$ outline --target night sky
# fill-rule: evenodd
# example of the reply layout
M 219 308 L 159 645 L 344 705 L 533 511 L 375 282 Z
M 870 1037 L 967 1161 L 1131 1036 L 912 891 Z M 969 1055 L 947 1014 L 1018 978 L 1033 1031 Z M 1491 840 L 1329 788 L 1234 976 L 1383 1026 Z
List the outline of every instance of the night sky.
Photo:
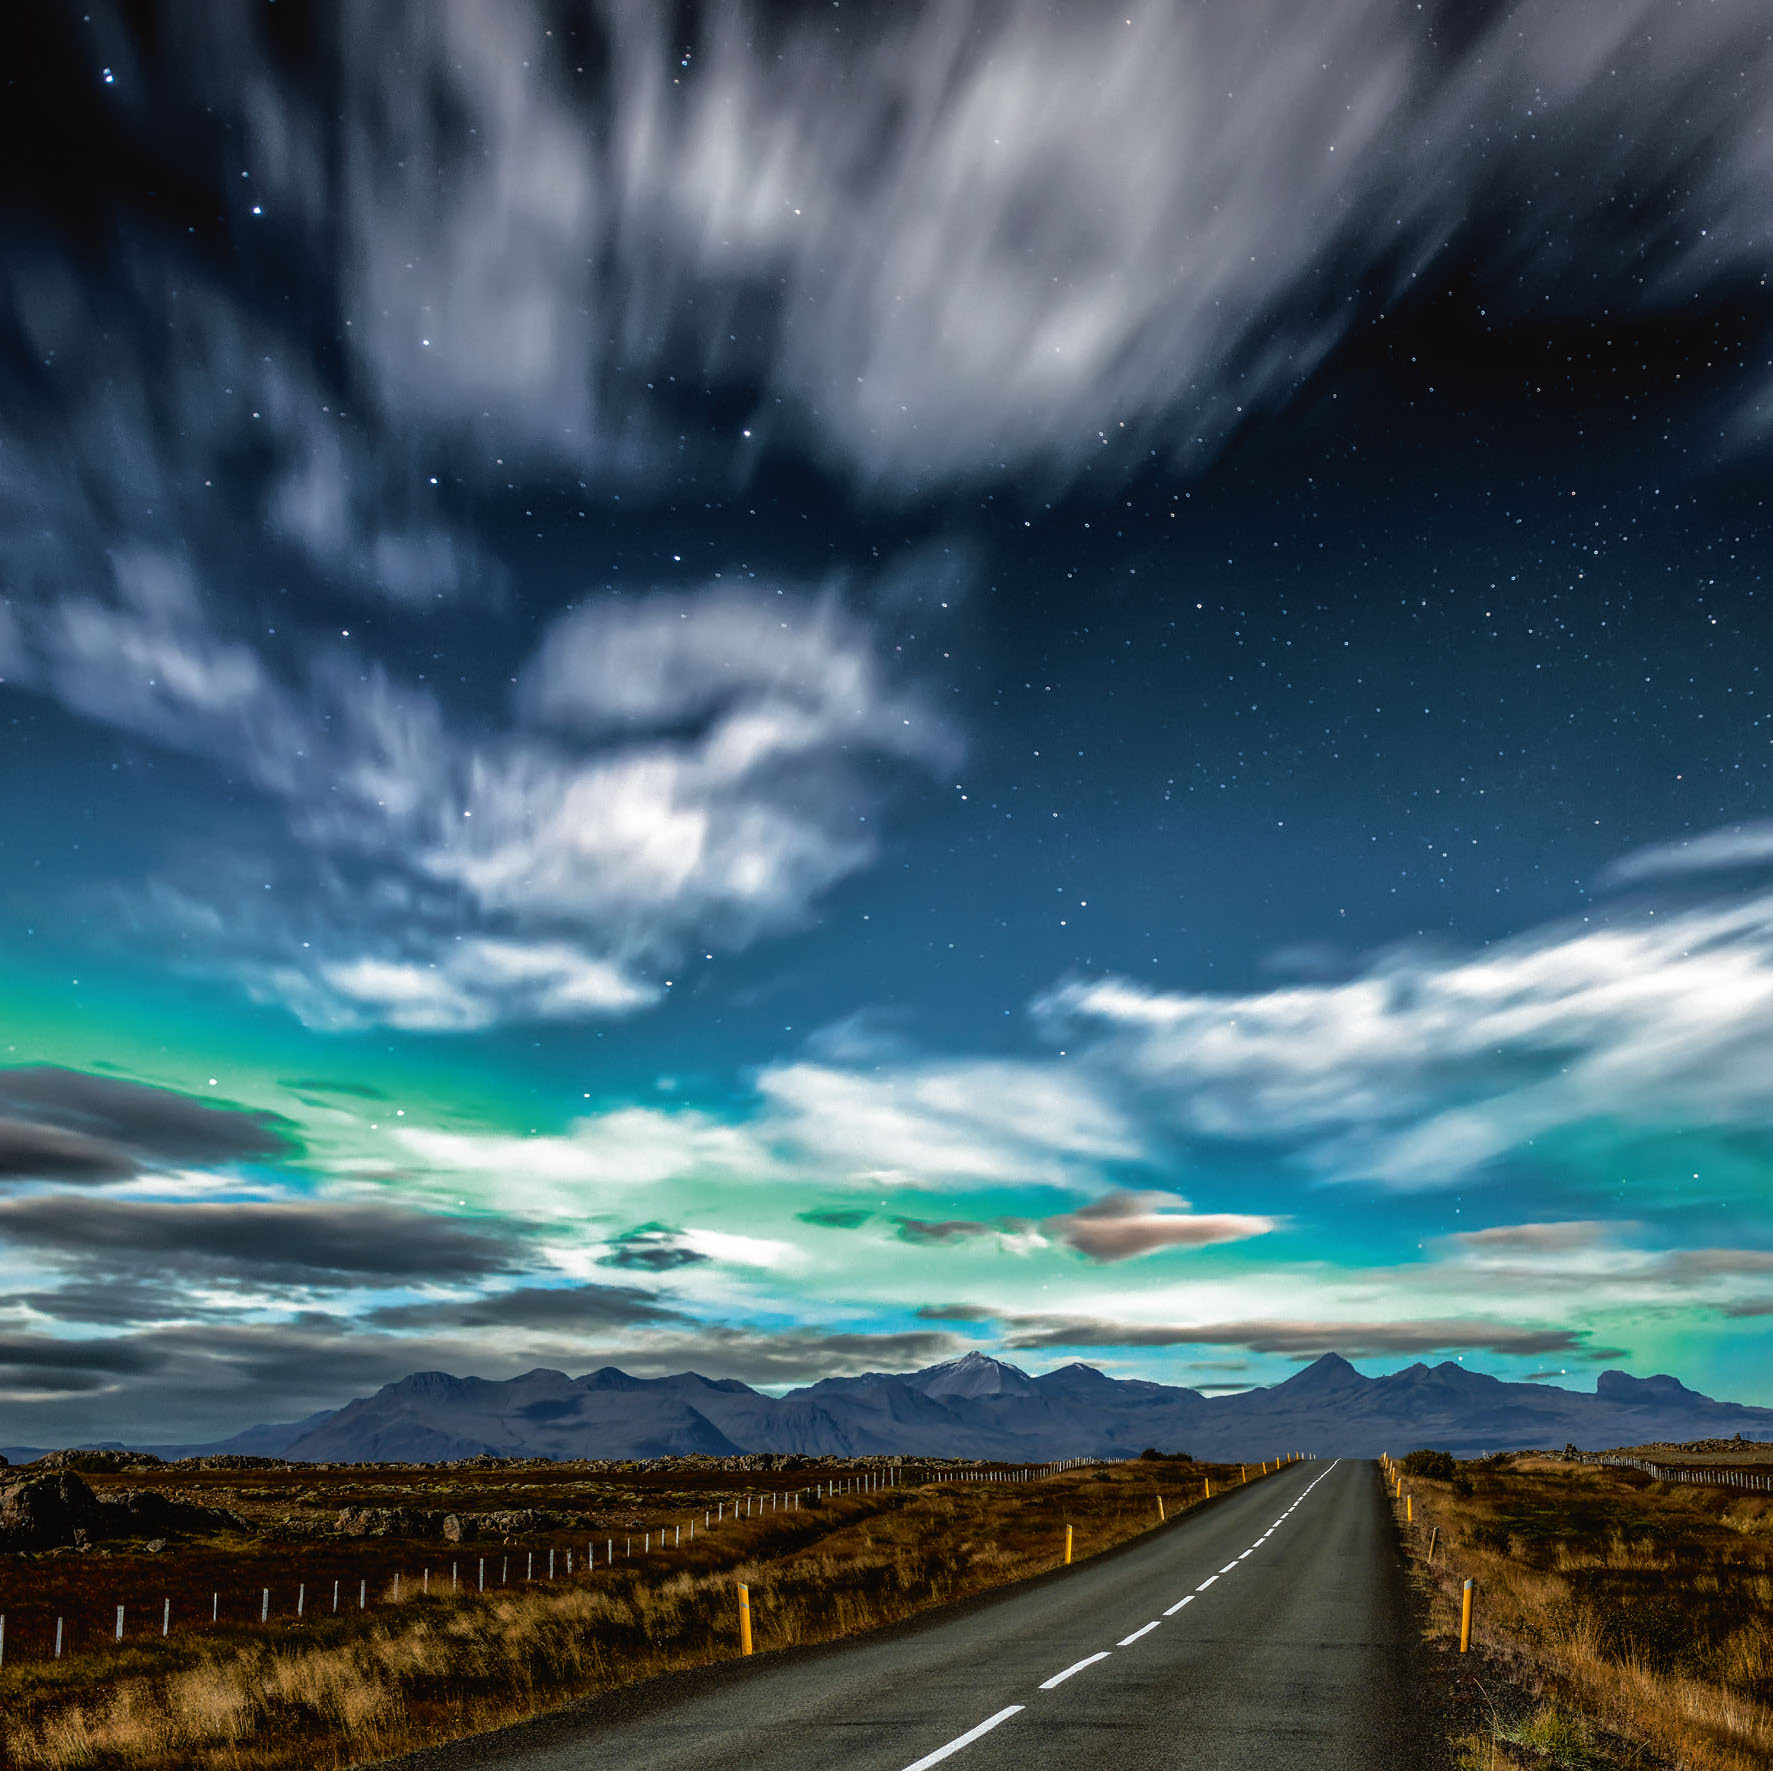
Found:
M 1773 26 L 1756 0 L 1389 4 L 1382 0 L 714 6 L 501 0 L 11 7 L 0 34 L 0 1438 L 202 1438 L 332 1405 L 409 1371 L 697 1370 L 774 1386 L 985 1351 L 1221 1390 L 1274 1381 L 1332 1347 L 1380 1372 L 1423 1358 L 1587 1390 L 1607 1364 L 1773 1404 L 1773 605 Z

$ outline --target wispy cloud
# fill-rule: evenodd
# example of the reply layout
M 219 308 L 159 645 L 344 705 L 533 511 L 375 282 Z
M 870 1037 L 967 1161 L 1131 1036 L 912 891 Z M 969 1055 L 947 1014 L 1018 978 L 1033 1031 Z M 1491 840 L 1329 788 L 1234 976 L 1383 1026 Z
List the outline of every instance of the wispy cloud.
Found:
M 1648 911 L 1595 925 L 1551 927 L 1470 955 L 1402 952 L 1345 981 L 1241 995 L 1162 993 L 1116 979 L 1065 984 L 1037 1003 L 1037 1015 L 1091 1065 L 1137 1094 L 1150 1110 L 1197 1138 L 1279 1141 L 1325 1177 L 1367 1178 L 1400 1188 L 1450 1184 L 1558 1129 L 1603 1122 L 1624 1136 L 1665 1123 L 1758 1129 L 1773 1126 L 1762 1080 L 1773 1057 L 1773 897 L 1762 895 L 1661 914 Z
M 1473 1351 L 1518 1355 L 1585 1352 L 1585 1331 L 1498 1323 L 1476 1319 L 1416 1319 L 1397 1321 L 1326 1321 L 1271 1319 L 1189 1325 L 1129 1321 L 1079 1316 L 1002 1316 L 1004 1345 L 1025 1350 L 1095 1347 L 1157 1348 L 1194 1345 L 1237 1346 L 1252 1352 L 1307 1356 L 1335 1351 L 1351 1357 Z
M 158 1201 L 48 1193 L 0 1200 L 0 1241 L 18 1244 L 67 1269 L 139 1274 L 207 1275 L 249 1287 L 281 1284 L 308 1286 L 458 1280 L 506 1271 L 521 1262 L 520 1241 L 508 1230 L 380 1204 L 325 1201 Z
M 507 1207 L 547 1217 L 576 1213 L 589 1193 L 691 1180 L 702 1185 L 756 1185 L 942 1190 L 999 1185 L 1055 1187 L 1086 1198 L 1104 1190 L 1104 1175 L 1148 1155 L 1136 1127 L 1086 1075 L 1054 1063 L 963 1058 L 906 1059 L 858 1070 L 800 1062 L 765 1068 L 749 1105 L 722 1118 L 698 1108 L 621 1107 L 584 1116 L 560 1134 L 521 1137 L 442 1130 L 406 1121 L 391 1132 L 407 1171 L 453 1189 L 457 1177 L 474 1177 Z M 908 1235 L 941 1241 L 976 1233 L 1026 1238 L 1036 1226 L 1020 1218 L 929 1220 L 902 1213 L 892 1222 L 926 1226 Z M 804 1220 L 833 1228 L 857 1228 L 870 1220 L 867 1208 L 809 1208 Z M 1198 1219 L 1194 1240 L 1213 1240 L 1240 1220 Z
M 303 680 L 287 681 L 246 640 L 217 631 L 190 569 L 176 557 L 136 550 L 113 561 L 113 594 L 72 596 L 22 617 L 38 680 L 74 711 L 216 761 L 283 807 L 293 875 L 284 893 L 227 892 L 225 907 L 205 886 L 162 884 L 146 907 L 232 967 L 256 990 L 322 1027 L 381 1021 L 416 1030 L 457 1031 L 508 1019 L 572 1019 L 628 1013 L 660 999 L 668 967 L 701 942 L 731 949 L 802 920 L 822 893 L 875 857 L 869 817 L 885 785 L 870 762 L 943 769 L 959 757 L 958 737 L 913 687 L 892 677 L 875 631 L 826 592 L 779 586 L 606 599 L 571 612 L 544 634 L 526 672 L 512 726 L 494 735 L 458 729 L 434 694 L 395 680 L 338 644 L 321 653 Z
M 224 197 L 241 224 L 343 268 L 335 290 L 353 407 L 394 415 L 450 459 L 544 459 L 610 474 L 645 469 L 681 445 L 666 369 L 693 363 L 689 384 L 754 395 L 753 430 L 784 423 L 859 476 L 899 489 L 957 475 L 1043 469 L 1070 476 L 1094 460 L 1210 452 L 1251 412 L 1284 401 L 1351 324 L 1418 278 L 1449 243 L 1480 227 L 1495 234 L 1493 301 L 1557 300 L 1572 281 L 1626 303 L 1667 302 L 1759 262 L 1773 186 L 1758 133 L 1769 53 L 1752 0 L 1688 9 L 1671 0 L 1632 0 L 1580 16 L 1530 0 L 1483 13 L 1365 0 L 1188 7 L 1144 0 L 1112 12 L 978 1 L 894 8 L 843 29 L 736 4 L 701 8 L 680 34 L 659 8 L 605 0 L 576 35 L 551 31 L 539 6 L 381 1 L 341 32 L 326 91 L 297 88 L 244 18 L 222 33 L 194 4 L 176 10 L 173 34 L 195 45 L 175 78 L 240 127 L 253 180 Z M 351 476 L 333 464 L 352 430 L 321 421 L 316 398 L 310 438 L 292 421 L 277 508 L 290 532 L 323 551 L 352 529 Z M 1623 231 L 1613 193 L 1678 191 L 1681 203 L 1643 204 Z M 739 461 L 762 443 L 732 435 Z
M 1602 885 L 1621 886 L 1741 868 L 1764 867 L 1773 861 L 1773 823 L 1760 822 L 1736 825 L 1671 842 L 1645 847 L 1614 862 L 1601 873 Z

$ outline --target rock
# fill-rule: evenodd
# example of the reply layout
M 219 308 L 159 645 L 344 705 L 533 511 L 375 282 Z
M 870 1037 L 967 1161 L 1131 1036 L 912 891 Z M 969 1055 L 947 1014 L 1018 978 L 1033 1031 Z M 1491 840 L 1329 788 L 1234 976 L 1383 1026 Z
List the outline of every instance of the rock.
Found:
M 108 1536 L 141 1536 L 152 1534 L 162 1539 L 171 1535 L 207 1534 L 225 1530 L 248 1531 L 247 1521 L 231 1510 L 176 1501 L 154 1490 L 128 1490 L 99 1498 L 97 1531 Z
M 531 1533 L 545 1528 L 549 1521 L 547 1516 L 533 1509 L 515 1509 L 495 1512 L 484 1516 L 487 1527 L 493 1531 L 507 1535 Z
M 463 1541 L 472 1534 L 472 1522 L 459 1514 L 446 1514 L 442 1522 L 442 1533 L 447 1542 L 458 1543 Z
M 356 1537 L 372 1536 L 383 1537 L 424 1538 L 436 1536 L 441 1528 L 447 1536 L 447 1521 L 438 1512 L 416 1509 L 371 1507 L 348 1507 L 340 1510 L 337 1517 L 337 1530 L 346 1535 Z
M 144 1547 L 147 1554 L 159 1554 L 167 1548 L 167 1538 L 155 1538 L 148 1541 Z
M 92 1473 L 107 1473 L 137 1467 L 159 1466 L 163 1460 L 153 1454 L 120 1448 L 70 1448 L 48 1453 L 29 1466 L 38 1471 L 68 1470 Z
M 72 1546 L 98 1534 L 100 1507 L 90 1487 L 75 1474 L 62 1471 L 35 1476 L 0 1487 L 0 1550 L 38 1550 Z

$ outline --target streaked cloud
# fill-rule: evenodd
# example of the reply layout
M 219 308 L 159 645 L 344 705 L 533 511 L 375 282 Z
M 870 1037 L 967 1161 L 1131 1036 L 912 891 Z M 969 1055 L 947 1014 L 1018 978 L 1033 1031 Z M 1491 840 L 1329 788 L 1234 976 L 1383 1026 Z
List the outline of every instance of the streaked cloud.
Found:
M 1524 2 L 1466 21 L 1384 0 L 1189 8 L 1142 0 L 1115 13 L 976 1 L 896 8 L 843 30 L 731 3 L 701 13 L 690 53 L 657 8 L 607 0 L 585 20 L 591 48 L 569 50 L 537 6 L 383 2 L 341 34 L 333 89 L 320 97 L 285 81 L 258 31 L 243 19 L 221 33 L 192 5 L 173 16 L 205 50 L 176 79 L 240 129 L 255 180 L 223 199 L 298 255 L 338 263 L 351 407 L 392 414 L 452 461 L 518 457 L 637 477 L 683 446 L 666 370 L 688 357 L 705 388 L 753 392 L 752 423 L 727 446 L 742 463 L 777 426 L 886 488 L 1022 470 L 1069 477 L 1094 460 L 1209 455 L 1241 422 L 1291 395 L 1361 314 L 1378 309 L 1475 228 L 1498 234 L 1486 300 L 1564 302 L 1574 261 L 1587 299 L 1666 304 L 1758 264 L 1770 187 L 1754 101 L 1770 56 L 1751 0 L 1691 9 L 1667 0 L 1626 0 L 1601 15 Z M 369 459 L 409 509 L 382 534 L 365 528 L 377 500 L 358 491 L 359 433 L 288 372 L 247 382 L 281 437 L 271 510 L 285 532 L 324 559 L 367 563 L 392 590 L 442 574 L 449 541 L 400 475 Z M 1622 242 L 1611 193 L 1680 191 Z
M 12 1242 L 64 1267 L 150 1274 L 207 1274 L 246 1286 L 286 1284 L 330 1286 L 396 1281 L 443 1281 L 491 1275 L 517 1265 L 520 1245 L 506 1226 L 479 1227 L 461 1220 L 378 1204 L 323 1201 L 157 1201 L 53 1193 L 0 1200 L 0 1242 Z
M 1408 1188 L 1448 1185 L 1559 1129 L 1605 1123 L 1621 1140 L 1664 1123 L 1773 1129 L 1764 1077 L 1773 1058 L 1773 897 L 1759 896 L 1549 928 L 1470 954 L 1398 952 L 1348 980 L 1235 995 L 1165 993 L 1114 978 L 1066 984 L 1040 999 L 1035 1012 L 1053 1033 L 1187 1134 L 1207 1139 L 1280 1141 L 1318 1174 Z
M 1137 1322 L 1079 1316 L 1001 1316 L 1005 1346 L 1033 1350 L 1097 1347 L 1157 1348 L 1195 1345 L 1238 1346 L 1253 1352 L 1312 1357 L 1332 1350 L 1354 1358 L 1434 1352 L 1481 1351 L 1511 1355 L 1584 1354 L 1585 1331 L 1490 1322 L 1477 1319 L 1417 1319 L 1397 1321 L 1326 1321 L 1271 1319 L 1189 1325 Z
M 24 1125 L 13 1137 L 42 1141 L 60 1132 L 64 1156 L 87 1165 L 94 1179 L 103 1167 L 211 1165 L 284 1159 L 300 1153 L 295 1124 L 274 1113 L 133 1080 L 51 1065 L 0 1066 L 0 1110 L 15 1114 Z
M 436 696 L 328 643 L 299 682 L 278 674 L 254 645 L 218 630 L 189 565 L 177 557 L 139 549 L 114 559 L 112 595 L 73 595 L 24 618 L 41 684 L 72 710 L 163 745 L 208 757 L 283 807 L 289 856 L 230 858 L 187 883 L 162 882 L 136 909 L 318 1028 L 384 1023 L 416 1031 L 465 1031 L 507 1020 L 585 1019 L 630 1013 L 660 1000 L 676 960 L 703 943 L 731 950 L 802 921 L 822 894 L 877 855 L 868 815 L 883 798 L 879 765 L 944 770 L 960 756 L 958 734 L 883 663 L 878 635 L 827 590 L 777 586 L 610 598 L 580 606 L 547 630 L 533 653 L 514 725 L 495 735 L 458 729 Z M 259 891 L 216 890 L 231 872 L 252 872 Z M 264 873 L 290 875 L 282 895 L 264 896 Z
M 1604 886 L 1624 886 L 1742 868 L 1763 867 L 1773 862 L 1773 823 L 1762 822 L 1734 825 L 1692 837 L 1642 848 L 1610 864 L 1599 877 Z

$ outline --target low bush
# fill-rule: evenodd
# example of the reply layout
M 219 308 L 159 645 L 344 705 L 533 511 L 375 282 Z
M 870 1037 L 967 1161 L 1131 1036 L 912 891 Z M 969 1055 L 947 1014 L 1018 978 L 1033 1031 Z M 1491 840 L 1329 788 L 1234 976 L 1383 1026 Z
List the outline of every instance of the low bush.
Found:
M 1443 1450 L 1419 1449 L 1408 1454 L 1402 1461 L 1402 1470 L 1407 1476 L 1452 1482 L 1457 1475 L 1457 1464 L 1451 1454 Z

